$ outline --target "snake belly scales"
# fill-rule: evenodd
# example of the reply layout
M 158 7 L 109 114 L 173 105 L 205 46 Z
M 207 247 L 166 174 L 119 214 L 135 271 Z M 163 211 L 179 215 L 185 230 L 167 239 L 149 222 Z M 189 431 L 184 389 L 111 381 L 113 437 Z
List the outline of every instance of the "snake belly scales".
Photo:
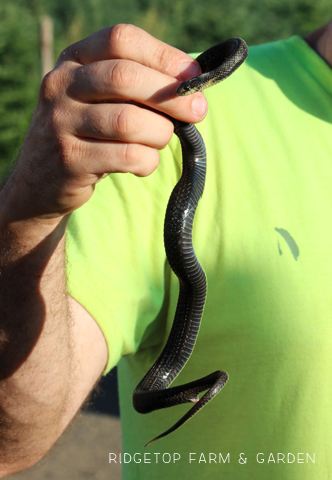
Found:
M 146 444 L 146 446 L 176 430 L 206 405 L 221 390 L 228 380 L 228 374 L 223 371 L 217 371 L 205 377 L 184 385 L 168 388 L 186 364 L 193 350 L 198 333 L 205 303 L 207 290 L 206 277 L 203 269 L 196 257 L 192 242 L 192 229 L 196 208 L 204 189 L 206 170 L 206 150 L 201 136 L 194 125 L 173 119 L 174 131 L 181 143 L 183 162 L 182 176 L 171 194 L 166 211 L 164 227 L 164 240 L 167 259 L 173 271 L 179 279 L 180 291 L 174 321 L 166 344 L 159 357 L 134 390 L 133 397 L 133 406 L 138 413 L 147 413 L 160 409 L 185 403 L 194 403 L 191 409 L 169 429 Z M 178 96 L 187 95 L 200 91 L 225 79 L 235 71 L 244 61 L 248 54 L 248 47 L 242 39 L 232 38 L 212 47 L 196 58 L 203 73 L 182 83 L 177 90 Z M 208 390 L 199 400 L 198 394 Z

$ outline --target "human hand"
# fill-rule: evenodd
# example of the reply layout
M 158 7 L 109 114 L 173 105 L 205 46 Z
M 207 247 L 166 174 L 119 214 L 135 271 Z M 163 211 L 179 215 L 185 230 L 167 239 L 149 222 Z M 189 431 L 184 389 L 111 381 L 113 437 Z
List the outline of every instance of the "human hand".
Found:
M 142 30 L 131 25 L 117 25 L 100 31 L 67 48 L 60 56 L 55 68 L 43 80 L 38 103 L 11 182 L 10 195 L 16 218 L 34 218 L 60 221 L 62 217 L 83 205 L 92 196 L 95 184 L 107 174 L 117 172 L 130 172 L 139 176 L 149 175 L 157 167 L 159 158 L 158 149 L 164 148 L 170 140 L 173 132 L 173 123 L 164 114 L 186 122 L 195 123 L 203 119 L 208 108 L 203 93 L 197 93 L 188 97 L 177 97 L 175 91 L 181 82 L 200 73 L 200 67 L 190 56 L 154 38 Z

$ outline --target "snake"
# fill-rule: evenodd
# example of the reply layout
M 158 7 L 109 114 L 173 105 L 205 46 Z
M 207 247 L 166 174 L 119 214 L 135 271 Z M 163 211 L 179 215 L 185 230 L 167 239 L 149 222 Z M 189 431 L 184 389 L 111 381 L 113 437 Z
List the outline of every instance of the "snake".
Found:
M 196 208 L 204 189 L 206 173 L 206 149 L 201 135 L 193 124 L 173 119 L 174 132 L 179 138 L 182 151 L 182 175 L 172 192 L 167 205 L 164 224 L 164 241 L 166 256 L 171 268 L 179 280 L 179 295 L 173 323 L 166 343 L 158 358 L 134 390 L 132 399 L 134 408 L 138 413 L 145 414 L 157 410 L 185 403 L 194 403 L 191 409 L 186 413 L 170 428 L 146 444 L 146 446 L 173 432 L 190 419 L 218 394 L 228 381 L 228 374 L 224 371 L 216 371 L 202 378 L 183 385 L 168 388 L 184 367 L 192 353 L 197 338 L 205 304 L 207 292 L 206 275 L 195 254 L 192 239 L 193 224 Z M 248 54 L 248 48 L 246 42 L 240 38 L 232 38 L 211 47 L 196 58 L 202 70 L 201 74 L 181 83 L 176 92 L 178 96 L 189 95 L 214 85 L 229 77 L 245 60 Z M 206 392 L 200 399 L 199 393 Z

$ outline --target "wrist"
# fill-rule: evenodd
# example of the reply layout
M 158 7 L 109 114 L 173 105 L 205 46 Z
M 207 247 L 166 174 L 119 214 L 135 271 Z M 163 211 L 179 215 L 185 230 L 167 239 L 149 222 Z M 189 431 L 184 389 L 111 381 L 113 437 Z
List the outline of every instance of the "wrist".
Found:
M 59 226 L 66 224 L 70 215 L 34 215 L 33 209 L 31 208 L 28 196 L 24 195 L 24 185 L 12 174 L 7 180 L 3 188 L 0 192 L 0 232 L 10 232 L 14 234 L 17 232 L 18 236 L 21 237 L 21 233 L 24 229 L 25 236 L 33 238 L 40 241 L 57 230 Z

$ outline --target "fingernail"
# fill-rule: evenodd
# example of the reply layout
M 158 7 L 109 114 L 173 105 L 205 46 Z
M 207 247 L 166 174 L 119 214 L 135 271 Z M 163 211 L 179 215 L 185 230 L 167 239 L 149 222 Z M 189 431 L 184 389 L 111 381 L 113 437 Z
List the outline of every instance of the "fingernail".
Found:
M 202 117 L 206 114 L 208 106 L 206 98 L 203 96 L 198 96 L 200 97 L 195 97 L 192 102 L 192 110 L 193 112 L 196 116 L 201 118 Z
M 179 74 L 181 79 L 184 81 L 196 76 L 200 74 L 201 70 L 198 64 L 196 63 L 191 62 L 187 62 L 181 65 Z

